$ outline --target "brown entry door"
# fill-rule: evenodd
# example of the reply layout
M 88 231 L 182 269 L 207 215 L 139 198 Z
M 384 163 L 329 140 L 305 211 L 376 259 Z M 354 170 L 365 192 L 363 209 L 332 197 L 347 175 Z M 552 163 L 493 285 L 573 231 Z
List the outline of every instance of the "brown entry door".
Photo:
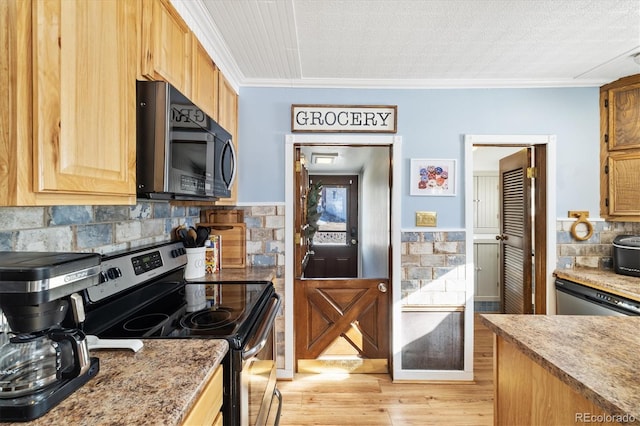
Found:
M 318 230 L 311 241 L 310 258 L 304 272 L 304 278 L 354 278 L 358 276 L 358 175 L 339 176 L 335 175 L 309 175 L 310 184 L 322 183 L 322 189 L 318 208 L 321 213 L 318 223 Z
M 298 360 L 312 360 L 325 355 L 336 357 L 384 360 L 384 367 L 389 354 L 388 324 L 389 320 L 388 310 L 389 302 L 388 280 L 372 279 L 341 280 L 305 280 L 296 289 L 296 356 Z

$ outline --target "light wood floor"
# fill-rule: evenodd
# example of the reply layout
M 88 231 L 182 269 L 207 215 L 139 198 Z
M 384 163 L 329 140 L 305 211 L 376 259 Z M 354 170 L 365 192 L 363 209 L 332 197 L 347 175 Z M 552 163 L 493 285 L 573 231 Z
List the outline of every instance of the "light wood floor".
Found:
M 476 319 L 474 356 L 474 383 L 430 384 L 393 384 L 388 375 L 370 374 L 337 375 L 321 374 L 297 374 L 293 381 L 279 381 L 278 386 L 283 396 L 283 405 L 280 424 L 284 426 L 321 425 L 325 426 L 334 425 L 344 426 L 355 425 L 391 425 L 395 426 L 418 425 L 491 425 L 493 421 L 493 386 L 492 333 Z

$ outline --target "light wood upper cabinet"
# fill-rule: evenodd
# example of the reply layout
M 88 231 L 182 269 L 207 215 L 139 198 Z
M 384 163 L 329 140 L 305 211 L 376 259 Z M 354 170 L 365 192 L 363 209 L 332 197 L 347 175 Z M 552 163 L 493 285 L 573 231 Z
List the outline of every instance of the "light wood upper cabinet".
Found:
M 192 40 L 193 52 L 192 75 L 192 93 L 191 100 L 197 105 L 206 113 L 215 120 L 218 120 L 218 76 L 215 65 L 207 52 L 194 35 Z
M 607 90 L 607 100 L 609 116 L 609 150 L 618 150 L 625 149 L 640 148 L 640 78 L 637 83 L 613 88 Z
M 611 220 L 640 221 L 640 168 L 640 74 L 623 78 L 600 88 L 601 142 L 600 147 L 600 160 L 601 172 L 600 185 L 601 189 L 600 212 L 602 217 Z
M 120 204 L 135 204 L 135 88 L 137 45 L 137 9 L 135 0 L 105 0 L 98 2 L 59 0 L 40 0 L 35 2 L 17 1 L 1 2 L 3 36 L 11 47 L 0 57 L 0 68 L 8 70 L 9 78 L 1 80 L 1 91 L 8 94 L 8 104 L 1 104 L 3 121 L 9 130 L 0 141 L 3 165 L 0 180 L 4 183 L 0 198 L 0 205 Z
M 218 77 L 218 123 L 231 134 L 236 154 L 236 161 L 238 152 L 238 106 L 239 98 L 235 91 L 221 72 L 217 71 Z M 238 194 L 237 190 L 238 186 L 237 180 L 238 172 L 236 169 L 236 182 L 233 184 L 230 197 L 216 201 L 216 205 L 236 205 Z M 237 160 L 236 165 L 237 168 Z
M 191 94 L 191 76 L 192 34 L 189 28 L 168 0 L 142 0 L 141 77 L 153 80 L 161 80 L 169 82 L 188 98 Z

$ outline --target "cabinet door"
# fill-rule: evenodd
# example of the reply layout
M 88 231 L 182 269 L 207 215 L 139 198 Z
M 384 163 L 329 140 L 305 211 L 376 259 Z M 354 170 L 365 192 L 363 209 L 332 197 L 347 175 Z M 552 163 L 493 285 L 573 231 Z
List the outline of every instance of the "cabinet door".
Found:
M 192 95 L 191 100 L 200 108 L 216 121 L 218 120 L 218 77 L 214 63 L 200 42 L 193 36 L 192 42 L 193 46 L 192 83 Z
M 222 419 L 220 411 L 222 406 L 223 398 L 223 373 L 222 366 L 218 366 L 212 377 L 204 387 L 201 393 L 198 397 L 191 410 L 187 415 L 182 425 L 185 426 L 194 425 L 192 426 L 215 425 L 220 423 Z
M 608 207 L 610 215 L 621 216 L 631 216 L 640 217 L 640 189 L 640 150 L 630 150 L 630 151 L 611 152 L 608 159 L 608 179 L 609 183 L 608 194 Z
M 236 154 L 238 153 L 237 123 L 238 111 L 238 96 L 233 88 L 222 74 L 218 70 L 218 87 L 219 91 L 218 104 L 218 123 L 232 135 L 233 142 Z M 234 205 L 237 201 L 237 191 L 238 185 L 236 181 L 231 190 L 231 197 L 216 201 L 216 205 Z M 236 157 L 236 168 L 238 164 Z M 238 171 L 236 171 L 236 178 L 238 175 Z
M 153 80 L 162 80 L 170 83 L 186 96 L 190 98 L 191 94 L 191 33 L 189 28 L 168 0 L 143 0 L 142 9 L 142 61 L 141 72 L 144 77 Z
M 474 202 L 475 206 L 474 227 L 475 232 L 486 233 L 499 233 L 499 202 L 498 173 L 489 175 L 478 175 L 474 176 Z
M 635 148 L 640 148 L 640 84 L 639 84 L 608 90 L 609 120 L 609 150 L 617 150 Z
M 33 45 L 34 77 L 33 100 L 34 156 L 34 191 L 39 192 L 131 195 L 135 193 L 135 140 L 136 12 L 135 0 L 70 1 L 54 0 L 33 1 Z

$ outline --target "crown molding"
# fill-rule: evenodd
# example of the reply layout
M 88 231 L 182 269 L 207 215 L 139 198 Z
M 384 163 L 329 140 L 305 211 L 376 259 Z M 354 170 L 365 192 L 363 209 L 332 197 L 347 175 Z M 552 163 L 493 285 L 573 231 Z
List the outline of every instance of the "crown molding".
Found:
M 476 89 L 499 88 L 551 88 L 574 87 L 599 87 L 609 82 L 599 79 L 591 79 L 577 80 L 573 79 L 541 80 L 497 79 L 486 80 L 470 79 L 425 79 L 421 80 L 399 79 L 318 79 L 302 78 L 298 79 L 244 79 L 241 83 L 241 87 L 318 88 L 383 89 Z

